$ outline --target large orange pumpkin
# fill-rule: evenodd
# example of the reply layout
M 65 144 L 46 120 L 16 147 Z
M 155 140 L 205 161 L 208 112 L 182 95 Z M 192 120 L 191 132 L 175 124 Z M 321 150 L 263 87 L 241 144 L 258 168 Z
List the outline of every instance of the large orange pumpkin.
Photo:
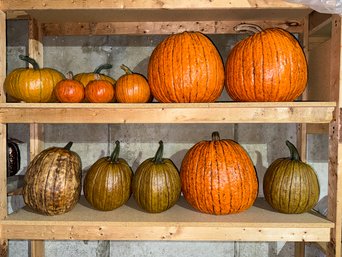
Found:
M 164 102 L 168 103 L 173 102 L 179 103 L 196 102 L 214 102 L 221 94 L 224 87 L 224 68 L 222 60 L 216 48 L 209 38 L 199 32 L 185 32 L 176 34 L 169 36 L 160 43 L 154 50 L 150 58 L 148 66 L 148 79 L 153 96 L 160 102 Z
M 186 154 L 182 162 L 180 172 L 182 187 L 182 191 L 185 198 L 190 205 L 201 212 L 218 215 L 242 212 L 250 207 L 254 202 L 258 193 L 258 182 L 256 173 L 252 161 L 247 153 L 237 142 L 227 139 L 220 139 L 218 132 L 213 132 L 212 137 L 212 141 L 202 141 L 194 145 Z
M 227 58 L 226 63 L 226 89 L 229 95 L 233 100 L 240 101 L 293 101 L 302 94 L 306 87 L 307 81 L 307 62 L 303 51 L 300 45 L 294 36 L 285 30 L 278 28 L 271 28 L 263 30 L 254 25 L 245 24 L 241 24 L 236 27 L 236 30 L 240 30 L 253 31 L 255 34 L 241 41 L 234 46 Z

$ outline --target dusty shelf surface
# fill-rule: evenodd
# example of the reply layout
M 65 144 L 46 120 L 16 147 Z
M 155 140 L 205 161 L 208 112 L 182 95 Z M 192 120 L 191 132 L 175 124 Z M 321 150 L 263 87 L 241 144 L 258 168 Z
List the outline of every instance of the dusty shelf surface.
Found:
M 175 103 L 171 104 L 161 103 L 133 104 L 112 103 L 102 104 L 87 103 L 69 104 L 56 103 L 52 104 L 48 103 L 6 103 L 0 104 L 0 122 L 3 123 L 101 123 L 329 123 L 332 119 L 334 109 L 337 103 L 331 102 L 261 102 L 249 103 L 227 102 L 218 102 L 216 103 Z
M 251 208 L 241 213 L 226 215 L 213 215 L 200 213 L 194 209 L 181 197 L 175 206 L 164 212 L 156 214 L 148 213 L 139 208 L 132 197 L 126 204 L 112 211 L 104 212 L 93 209 L 82 196 L 76 207 L 68 213 L 55 216 L 46 216 L 34 213 L 26 207 L 8 216 L 1 224 L 3 236 L 10 239 L 24 239 L 91 240 L 163 240 L 232 241 L 330 241 L 330 231 L 334 224 L 316 213 L 292 214 L 284 214 L 276 212 L 260 197 Z

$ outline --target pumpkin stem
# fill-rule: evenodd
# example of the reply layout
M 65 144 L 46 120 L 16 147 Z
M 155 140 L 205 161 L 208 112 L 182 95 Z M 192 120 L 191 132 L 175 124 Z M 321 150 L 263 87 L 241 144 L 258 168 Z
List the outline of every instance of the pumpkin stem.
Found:
M 73 142 L 71 141 L 69 142 L 68 143 L 64 148 L 64 149 L 69 150 L 70 150 L 72 145 L 73 145 Z
M 155 155 L 155 156 L 152 161 L 155 163 L 162 163 L 163 161 L 163 142 L 161 139 L 159 142 L 159 147 Z
M 19 58 L 22 60 L 31 64 L 34 70 L 38 70 L 40 68 L 37 62 L 32 58 L 28 56 L 23 55 L 19 55 Z
M 255 34 L 263 31 L 263 29 L 259 26 L 254 24 L 250 24 L 242 23 L 237 25 L 233 28 L 235 32 L 246 33 Z
M 119 154 L 120 150 L 120 143 L 118 140 L 115 142 L 116 146 L 112 153 L 110 157 L 111 163 L 117 163 L 118 161 Z
M 66 74 L 66 78 L 69 80 L 72 80 L 73 78 L 73 72 L 72 71 L 68 71 Z
M 218 131 L 214 131 L 212 134 L 212 141 L 219 141 L 220 139 L 219 132 Z
M 290 159 L 292 160 L 301 161 L 301 159 L 297 149 L 296 148 L 290 141 L 286 140 L 286 144 L 288 147 L 290 151 Z
M 96 74 L 100 74 L 103 69 L 111 69 L 112 67 L 112 65 L 110 64 L 103 64 L 101 65 L 95 69 L 94 73 Z
M 132 74 L 133 72 L 125 65 L 123 63 L 120 67 L 121 69 L 125 71 L 126 74 Z

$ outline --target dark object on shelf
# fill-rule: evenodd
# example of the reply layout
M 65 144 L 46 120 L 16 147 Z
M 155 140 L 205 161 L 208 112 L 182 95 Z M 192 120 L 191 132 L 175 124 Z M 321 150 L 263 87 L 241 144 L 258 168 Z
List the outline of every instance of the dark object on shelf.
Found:
M 20 162 L 21 160 L 19 147 L 17 143 L 21 141 L 15 139 L 9 138 L 7 144 L 7 177 L 14 176 L 20 169 Z

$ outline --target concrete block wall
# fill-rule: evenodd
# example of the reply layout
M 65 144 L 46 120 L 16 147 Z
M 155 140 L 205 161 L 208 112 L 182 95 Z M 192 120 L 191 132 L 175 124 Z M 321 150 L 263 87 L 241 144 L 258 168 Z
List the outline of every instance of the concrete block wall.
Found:
M 262 178 L 267 168 L 274 159 L 288 156 L 289 152 L 285 144 L 286 138 L 296 144 L 297 125 L 291 124 L 191 124 L 186 125 L 174 124 L 108 124 L 94 125 L 84 124 L 74 125 L 61 124 L 57 125 L 45 125 L 45 147 L 54 146 L 63 146 L 70 140 L 74 141 L 73 149 L 81 156 L 84 172 L 100 157 L 107 155 L 112 151 L 115 140 L 119 140 L 121 144 L 121 157 L 127 160 L 134 170 L 144 160 L 153 156 L 158 147 L 158 141 L 163 139 L 165 146 L 165 157 L 172 159 L 178 168 L 186 151 L 193 145 L 201 140 L 210 140 L 212 131 L 216 130 L 220 132 L 221 138 L 229 138 L 238 141 L 249 153 L 257 169 L 260 183 L 260 196 L 262 196 Z M 149 57 L 155 46 L 166 36 L 148 36 L 108 36 L 48 37 L 44 38 L 44 66 L 55 68 L 64 73 L 71 71 L 75 74 L 81 72 L 90 72 L 102 63 L 111 63 L 114 67 L 107 73 L 116 79 L 124 73 L 119 67 L 122 63 L 128 66 L 134 71 L 146 75 Z M 146 256 L 189 257 L 193 256 L 206 257 L 212 256 L 221 257 L 265 256 L 269 257 L 280 256 L 293 257 L 293 243 L 275 242 L 268 243 L 242 242 L 167 242 L 145 241 L 134 242 L 80 241 L 46 241 L 46 257 L 67 257 L 78 256 L 87 257 Z M 27 21 L 14 21 L 8 23 L 8 47 L 7 51 L 8 71 L 25 65 L 18 58 L 18 54 L 27 54 Z M 319 175 L 321 186 L 321 197 L 327 193 L 327 137 L 315 135 L 308 138 L 310 152 L 308 159 Z M 8 129 L 8 135 L 24 142 L 20 147 L 22 154 L 22 168 L 20 174 L 24 173 L 27 166 L 29 134 L 28 125 L 16 124 L 9 124 Z M 209 35 L 219 50 L 224 61 L 233 44 L 239 40 L 241 36 L 227 36 Z M 24 257 L 29 256 L 29 245 L 27 241 L 10 241 L 10 257 Z M 23 205 L 22 199 L 18 197 L 9 198 L 9 212 Z M 306 256 L 320 256 L 320 252 L 314 247 L 309 246 Z M 224 91 L 220 100 L 230 99 Z

